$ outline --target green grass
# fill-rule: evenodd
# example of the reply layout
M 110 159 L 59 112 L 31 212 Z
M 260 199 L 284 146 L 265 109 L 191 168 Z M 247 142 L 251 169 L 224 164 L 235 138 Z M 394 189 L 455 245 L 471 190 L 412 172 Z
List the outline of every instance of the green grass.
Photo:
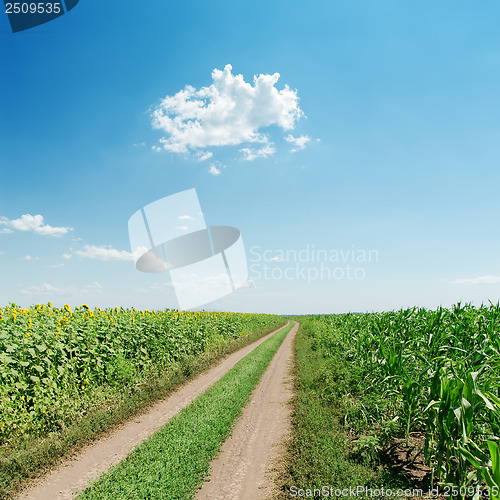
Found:
M 292 416 L 292 435 L 284 458 L 285 464 L 281 471 L 275 498 L 291 498 L 291 494 L 297 488 L 315 490 L 325 486 L 343 489 L 348 487 L 382 485 L 384 472 L 368 460 L 364 461 L 353 455 L 351 442 L 353 426 L 359 431 L 365 426 L 361 414 L 351 419 L 350 425 L 346 426 L 345 418 L 356 406 L 354 402 L 359 396 L 359 374 L 347 363 L 340 354 L 325 356 L 316 346 L 313 339 L 309 334 L 315 328 L 304 318 L 297 318 L 301 323 L 294 345 L 295 351 L 295 394 L 293 404 L 294 408 Z
M 12 498 L 18 491 L 32 479 L 54 466 L 65 455 L 75 452 L 80 448 L 126 420 L 144 411 L 157 400 L 165 397 L 183 383 L 214 364 L 227 355 L 249 345 L 274 329 L 274 326 L 254 331 L 247 335 L 242 336 L 201 355 L 195 356 L 188 356 L 175 365 L 175 369 L 167 370 L 160 376 L 149 379 L 136 391 L 129 393 L 119 401 L 105 401 L 102 408 L 83 417 L 73 425 L 66 428 L 61 433 L 55 433 L 43 438 L 34 438 L 27 436 L 23 441 L 16 443 L 16 448 L 0 449 L 0 499 Z
M 161 429 L 135 449 L 125 460 L 102 476 L 98 481 L 80 495 L 79 500 L 100 499 L 157 499 L 182 500 L 194 497 L 198 488 L 208 473 L 211 461 L 216 457 L 222 444 L 229 435 L 243 408 L 274 355 L 292 326 L 291 325 L 272 336 L 244 358 L 231 370 L 187 407 L 174 417 Z

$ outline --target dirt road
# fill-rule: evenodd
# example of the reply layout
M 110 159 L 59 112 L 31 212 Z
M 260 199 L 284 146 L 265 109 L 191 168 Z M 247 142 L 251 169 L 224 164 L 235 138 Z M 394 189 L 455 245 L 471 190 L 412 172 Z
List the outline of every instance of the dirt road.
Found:
M 296 323 L 280 347 L 251 397 L 251 401 L 236 424 L 231 437 L 225 442 L 217 459 L 212 462 L 211 474 L 198 493 L 197 500 L 224 500 L 228 499 L 251 500 L 264 499 L 269 495 L 272 485 L 270 470 L 273 465 L 273 459 L 281 454 L 281 444 L 289 430 L 291 409 L 287 403 L 292 396 L 289 369 L 292 359 L 292 340 L 298 328 Z
M 19 496 L 17 500 L 61 500 L 72 499 L 76 493 L 86 488 L 90 480 L 95 480 L 112 466 L 120 462 L 139 444 L 164 425 L 172 417 L 188 405 L 197 397 L 226 373 L 241 359 L 273 334 L 274 331 L 255 342 L 230 355 L 215 367 L 203 373 L 193 380 L 182 386 L 165 400 L 157 403 L 145 413 L 132 419 L 120 427 L 108 437 L 102 439 L 87 447 L 75 458 L 67 461 L 47 476 L 40 479 L 38 483 L 26 490 Z

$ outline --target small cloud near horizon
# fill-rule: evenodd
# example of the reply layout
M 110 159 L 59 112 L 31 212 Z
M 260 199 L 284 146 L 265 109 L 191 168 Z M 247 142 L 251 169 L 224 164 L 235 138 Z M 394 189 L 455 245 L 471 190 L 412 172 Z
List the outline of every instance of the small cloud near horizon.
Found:
M 128 251 L 115 249 L 110 246 L 84 245 L 84 250 L 74 250 L 70 249 L 70 253 L 63 254 L 63 258 L 69 260 L 74 255 L 84 258 L 94 259 L 104 261 L 129 261 L 133 260 L 132 254 Z
M 74 229 L 70 227 L 56 227 L 45 224 L 43 216 L 39 214 L 35 215 L 26 214 L 17 219 L 9 219 L 5 217 L 0 217 L 0 226 L 6 226 L 0 232 L 11 233 L 15 230 L 22 231 L 30 231 L 40 235 L 58 237 L 63 235 Z
M 473 285 L 486 284 L 490 285 L 493 284 L 500 284 L 500 276 L 485 275 L 480 277 L 464 279 L 459 279 L 452 281 L 452 284 L 469 284 Z

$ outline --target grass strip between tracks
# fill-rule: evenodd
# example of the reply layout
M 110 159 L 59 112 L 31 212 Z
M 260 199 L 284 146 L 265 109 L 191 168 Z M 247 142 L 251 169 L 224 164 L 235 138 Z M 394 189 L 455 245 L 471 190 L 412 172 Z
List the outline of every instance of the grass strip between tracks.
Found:
M 136 448 L 124 461 L 112 468 L 77 498 L 81 500 L 96 499 L 158 499 L 183 500 L 195 497 L 198 488 L 208 473 L 211 461 L 217 456 L 222 444 L 227 438 L 261 377 L 284 339 L 292 327 L 293 323 L 279 331 L 238 362 L 231 370 L 196 399 L 190 405 L 175 416 L 162 428 Z

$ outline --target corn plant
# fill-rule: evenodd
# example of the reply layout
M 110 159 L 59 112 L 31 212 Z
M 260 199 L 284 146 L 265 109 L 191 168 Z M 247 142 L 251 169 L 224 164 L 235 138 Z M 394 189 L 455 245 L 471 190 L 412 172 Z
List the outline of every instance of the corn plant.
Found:
M 449 309 L 439 308 L 434 311 L 418 308 L 382 313 L 315 316 L 311 335 L 313 345 L 327 356 L 335 352 L 342 354 L 346 362 L 362 374 L 361 388 L 391 403 L 385 407 L 391 411 L 383 417 L 402 422 L 401 431 L 407 439 L 415 431 L 425 435 L 424 453 L 434 483 L 456 487 L 483 484 L 498 484 L 498 440 L 500 436 L 500 304 L 477 307 L 459 303 Z

